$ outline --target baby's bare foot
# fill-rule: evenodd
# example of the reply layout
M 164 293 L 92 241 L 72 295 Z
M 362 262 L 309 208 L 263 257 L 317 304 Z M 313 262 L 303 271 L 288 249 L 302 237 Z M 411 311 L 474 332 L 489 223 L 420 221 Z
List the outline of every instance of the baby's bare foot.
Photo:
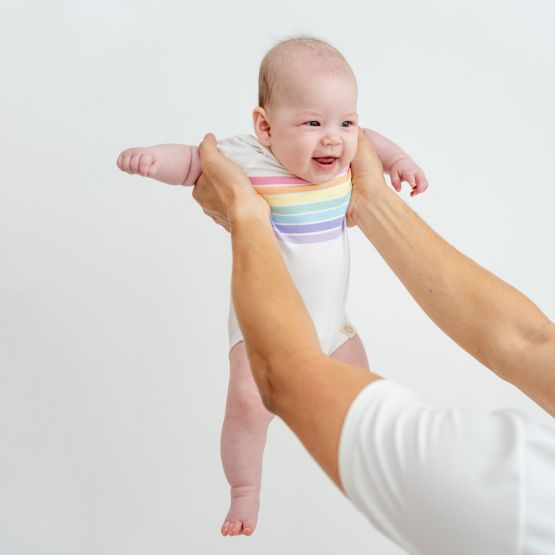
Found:
M 249 536 L 254 532 L 257 522 L 259 507 L 259 489 L 255 487 L 244 486 L 242 487 L 231 487 L 231 503 L 229 511 L 221 528 L 221 532 L 223 536 L 234 536 L 242 534 Z

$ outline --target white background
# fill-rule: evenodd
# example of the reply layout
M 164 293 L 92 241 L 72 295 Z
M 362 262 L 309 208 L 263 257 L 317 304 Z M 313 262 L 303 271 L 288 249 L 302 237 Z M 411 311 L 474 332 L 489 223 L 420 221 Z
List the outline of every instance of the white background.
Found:
M 550 1 L 484 1 L 292 2 L 128 1 L 2 2 L 0 22 L 0 156 L 2 163 L 0 210 L 0 551 L 2 555 L 238 554 L 363 554 L 398 555 L 402 552 L 372 529 L 323 474 L 283 423 L 274 421 L 269 434 L 259 526 L 253 538 L 221 538 L 218 530 L 228 508 L 228 488 L 219 463 L 219 436 L 227 385 L 227 316 L 230 260 L 229 237 L 203 215 L 186 190 L 118 172 L 115 161 L 122 148 L 167 142 L 198 143 L 207 130 L 222 137 L 251 131 L 250 113 L 256 102 L 258 62 L 274 41 L 302 31 L 328 39 L 345 54 L 358 76 L 361 122 L 400 143 L 425 170 L 431 183 L 429 192 L 409 203 L 438 231 L 455 246 L 529 295 L 552 319 L 555 314 L 553 239 L 555 116 L 555 9 Z M 529 405 L 522 395 L 478 365 L 432 325 L 359 232 L 353 230 L 350 314 L 366 345 L 373 370 L 416 390 L 429 402 L 482 409 Z

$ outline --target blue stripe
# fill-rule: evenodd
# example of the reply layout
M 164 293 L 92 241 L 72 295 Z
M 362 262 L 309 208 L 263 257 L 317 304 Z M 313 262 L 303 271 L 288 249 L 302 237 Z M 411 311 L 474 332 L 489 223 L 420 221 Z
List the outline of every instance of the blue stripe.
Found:
M 328 221 L 309 224 L 291 225 L 275 225 L 275 228 L 281 233 L 289 234 L 290 233 L 307 233 L 318 232 L 340 227 L 345 217 L 341 216 L 341 217 Z
M 351 191 L 348 191 L 345 195 L 325 201 L 304 203 L 305 204 L 299 204 L 284 206 L 271 206 L 271 214 L 292 214 L 304 212 L 312 212 L 316 210 L 321 210 L 336 207 L 346 202 L 350 199 Z
M 282 215 L 276 214 L 272 214 L 272 221 L 277 224 L 288 224 L 309 223 L 326 220 L 345 215 L 348 204 L 347 202 L 338 207 L 328 210 L 307 213 L 305 214 L 286 214 Z

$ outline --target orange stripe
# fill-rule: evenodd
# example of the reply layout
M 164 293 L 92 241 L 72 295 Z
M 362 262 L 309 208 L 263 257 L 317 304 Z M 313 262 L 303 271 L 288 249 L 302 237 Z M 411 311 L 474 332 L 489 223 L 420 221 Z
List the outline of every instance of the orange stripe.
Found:
M 291 186 L 280 186 L 272 187 L 254 186 L 258 193 L 264 196 L 266 195 L 292 193 L 308 191 L 312 191 L 329 188 L 346 181 L 350 179 L 351 177 L 350 171 L 348 173 L 333 180 L 319 185 Z

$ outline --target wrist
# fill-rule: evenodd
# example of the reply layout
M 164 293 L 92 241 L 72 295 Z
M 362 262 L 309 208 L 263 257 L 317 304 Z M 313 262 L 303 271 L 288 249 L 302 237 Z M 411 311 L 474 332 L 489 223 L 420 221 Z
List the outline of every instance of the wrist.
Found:
M 412 159 L 407 155 L 402 155 L 395 159 L 391 164 L 389 170 L 390 171 L 392 170 L 394 166 L 401 162 L 405 161 L 412 162 Z
M 229 204 L 228 214 L 231 230 L 244 226 L 270 226 L 269 207 L 266 202 L 259 197 L 254 199 L 250 196 L 246 198 L 236 198 Z
M 364 193 L 359 193 L 354 196 L 349 207 L 348 213 L 348 217 L 352 225 L 361 227 L 371 219 L 376 217 L 379 212 L 385 207 L 388 202 L 400 200 L 384 183 L 384 187 L 377 187 L 371 191 L 366 191 Z

